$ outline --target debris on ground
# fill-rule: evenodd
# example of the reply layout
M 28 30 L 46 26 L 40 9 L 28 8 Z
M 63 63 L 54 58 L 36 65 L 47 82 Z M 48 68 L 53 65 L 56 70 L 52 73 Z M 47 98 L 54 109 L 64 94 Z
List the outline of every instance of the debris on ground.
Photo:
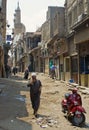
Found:
M 40 125 L 41 128 L 54 127 L 58 128 L 58 126 L 59 124 L 57 120 L 52 118 L 53 117 L 47 116 L 49 117 L 41 117 L 37 118 L 36 122 L 39 126 Z
M 89 90 L 81 90 L 79 91 L 83 94 L 89 95 Z

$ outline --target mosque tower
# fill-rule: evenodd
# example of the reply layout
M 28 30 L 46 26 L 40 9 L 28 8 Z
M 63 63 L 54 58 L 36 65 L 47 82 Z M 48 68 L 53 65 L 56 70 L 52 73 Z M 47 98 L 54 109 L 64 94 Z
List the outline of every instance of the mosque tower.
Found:
M 19 1 L 17 4 L 17 9 L 15 10 L 14 19 L 14 35 L 18 35 L 20 33 L 24 33 L 25 31 L 25 27 L 23 23 L 21 23 L 21 12 L 19 4 Z
M 21 11 L 19 6 L 19 2 L 18 1 L 17 9 L 15 11 L 15 16 L 14 14 L 15 19 L 14 23 L 16 24 L 21 23 Z

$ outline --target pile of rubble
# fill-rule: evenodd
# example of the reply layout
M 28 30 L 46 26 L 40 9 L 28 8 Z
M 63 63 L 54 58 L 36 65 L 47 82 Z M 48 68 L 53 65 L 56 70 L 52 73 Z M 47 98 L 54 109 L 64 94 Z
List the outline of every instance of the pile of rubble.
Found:
M 77 87 L 82 94 L 84 94 L 89 95 L 89 88 L 87 87 L 77 85 L 79 84 L 73 83 L 67 83 L 66 85 L 70 87 L 70 88 Z
M 55 119 L 51 118 L 53 117 L 48 116 L 46 117 L 40 117 L 35 120 L 36 123 L 42 128 L 52 127 L 59 128 L 60 126 L 59 127 L 59 122 Z
M 84 87 L 80 87 L 80 92 L 83 94 L 89 95 L 89 88 Z

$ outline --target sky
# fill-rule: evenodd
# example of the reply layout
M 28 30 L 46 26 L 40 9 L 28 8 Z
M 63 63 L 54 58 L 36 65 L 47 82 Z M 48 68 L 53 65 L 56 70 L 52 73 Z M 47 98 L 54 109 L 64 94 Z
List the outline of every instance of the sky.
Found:
M 13 28 L 13 23 L 15 10 L 17 7 L 17 5 L 18 1 L 19 1 L 21 12 L 21 21 L 26 27 L 26 31 L 29 32 L 33 32 L 37 30 L 46 20 L 46 13 L 48 9 L 48 6 L 64 6 L 64 1 L 66 0 L 11 0 L 7 0 L 7 20 L 9 25 L 10 23 L 10 27 Z

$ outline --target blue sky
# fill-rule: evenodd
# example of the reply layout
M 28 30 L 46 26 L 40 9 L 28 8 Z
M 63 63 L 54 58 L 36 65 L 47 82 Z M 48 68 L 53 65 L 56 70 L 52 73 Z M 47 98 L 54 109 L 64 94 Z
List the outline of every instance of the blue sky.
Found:
M 14 15 L 13 17 L 16 8 L 17 6 L 18 1 L 19 1 L 20 5 L 21 13 L 21 19 L 22 23 L 26 26 L 26 31 L 37 31 L 35 30 L 43 24 L 41 23 L 44 23 L 46 19 L 46 12 L 48 8 L 48 6 L 64 6 L 64 2 L 65 0 L 7 0 L 7 19 L 8 23 L 12 26 L 10 27 L 13 27 L 13 23 Z

